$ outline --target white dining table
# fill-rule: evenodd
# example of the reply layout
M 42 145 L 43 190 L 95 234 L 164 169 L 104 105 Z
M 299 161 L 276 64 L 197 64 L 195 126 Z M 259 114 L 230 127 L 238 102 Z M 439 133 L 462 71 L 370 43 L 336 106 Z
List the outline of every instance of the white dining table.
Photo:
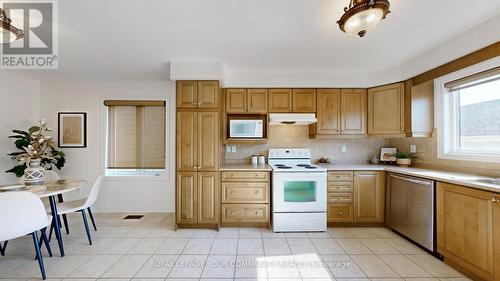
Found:
M 63 241 L 61 233 L 60 224 L 61 226 L 59 215 L 58 217 L 57 205 L 55 199 L 56 196 L 59 196 L 65 193 L 79 189 L 83 187 L 87 184 L 87 180 L 75 179 L 61 179 L 54 182 L 49 182 L 42 185 L 33 185 L 29 186 L 17 184 L 0 185 L 0 193 L 5 192 L 12 192 L 27 191 L 31 192 L 36 195 L 40 198 L 48 198 L 52 215 L 52 222 L 54 226 L 55 235 L 57 239 L 61 257 L 65 256 Z M 9 188 L 16 186 L 18 187 L 14 189 Z

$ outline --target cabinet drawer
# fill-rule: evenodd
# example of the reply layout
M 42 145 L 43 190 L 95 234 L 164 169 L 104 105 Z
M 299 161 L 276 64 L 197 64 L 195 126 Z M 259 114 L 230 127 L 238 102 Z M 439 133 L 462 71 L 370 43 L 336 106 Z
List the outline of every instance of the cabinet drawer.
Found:
M 339 193 L 348 192 L 352 193 L 353 191 L 353 183 L 351 182 L 328 182 L 327 187 L 328 185 L 328 193 Z
M 328 196 L 328 203 L 353 203 L 353 194 L 351 193 L 329 193 Z
M 331 172 L 333 171 L 329 172 L 328 173 L 328 181 L 341 182 L 346 182 L 353 181 L 353 171 L 339 171 Z
M 268 222 L 268 217 L 269 210 L 267 204 L 222 204 L 222 222 Z
M 266 182 L 222 182 L 222 203 L 268 203 L 268 196 L 269 184 Z
M 352 222 L 353 220 L 353 208 L 352 204 L 328 204 L 328 221 L 331 222 Z
M 222 181 L 232 182 L 237 181 L 247 181 L 254 182 L 269 181 L 269 173 L 267 172 L 222 172 L 221 175 Z

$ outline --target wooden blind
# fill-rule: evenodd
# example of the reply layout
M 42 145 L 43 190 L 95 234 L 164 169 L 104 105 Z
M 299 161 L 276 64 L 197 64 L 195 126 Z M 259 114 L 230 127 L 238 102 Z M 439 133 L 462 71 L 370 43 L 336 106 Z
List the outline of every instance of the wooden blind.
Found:
M 486 83 L 494 81 L 500 79 L 500 66 L 484 71 L 471 75 L 458 79 L 445 83 L 445 87 L 451 91 L 455 91 Z
M 108 159 L 107 167 L 117 169 L 165 169 L 165 106 L 155 105 L 116 105 L 113 100 L 108 102 Z

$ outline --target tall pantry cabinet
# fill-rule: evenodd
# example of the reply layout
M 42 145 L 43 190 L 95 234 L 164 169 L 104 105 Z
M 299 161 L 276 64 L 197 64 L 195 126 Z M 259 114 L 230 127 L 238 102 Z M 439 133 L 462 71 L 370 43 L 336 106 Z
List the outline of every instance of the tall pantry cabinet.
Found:
M 220 143 L 219 104 L 219 85 L 217 81 L 177 81 L 177 89 L 176 93 L 177 101 L 176 126 L 176 221 L 177 227 L 192 227 L 215 228 L 219 227 L 219 147 Z

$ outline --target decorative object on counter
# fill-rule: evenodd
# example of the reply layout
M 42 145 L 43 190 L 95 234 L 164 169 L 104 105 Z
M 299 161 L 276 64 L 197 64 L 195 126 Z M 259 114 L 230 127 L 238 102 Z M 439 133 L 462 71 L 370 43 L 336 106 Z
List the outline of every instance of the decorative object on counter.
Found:
M 381 148 L 380 157 L 380 162 L 388 164 L 392 164 L 392 163 L 396 162 L 396 157 L 394 157 L 394 155 L 397 151 L 397 149 L 395 148 Z
M 389 12 L 390 4 L 388 0 L 350 0 L 349 6 L 344 8 L 344 14 L 337 23 L 339 24 L 339 28 L 347 34 L 361 37 L 365 36 L 367 32 L 374 29 L 386 16 Z
M 317 165 L 318 164 L 331 164 L 331 159 L 327 157 L 322 157 L 316 160 Z
M 55 140 L 50 136 L 45 135 L 43 134 L 52 130 L 47 127 L 45 119 L 42 119 L 38 125 L 33 126 L 27 131 L 17 130 L 13 130 L 14 135 L 9 136 L 9 138 L 16 139 L 15 143 L 15 147 L 21 151 L 13 152 L 7 155 L 19 163 L 11 169 L 6 171 L 8 173 L 14 173 L 18 177 L 25 176 L 25 184 L 30 185 L 43 184 L 44 178 L 44 173 L 46 169 L 50 170 L 54 167 L 60 170 L 65 164 L 65 156 L 63 152 L 55 149 Z
M 253 165 L 257 165 L 258 163 L 258 156 L 256 155 L 252 155 L 251 158 L 251 164 Z
M 372 164 L 376 165 L 377 163 L 378 165 L 380 160 L 379 157 L 376 155 L 372 155 L 370 159 L 369 158 L 369 163 Z
M 58 115 L 58 146 L 65 148 L 85 148 L 87 145 L 87 119 L 87 114 L 83 112 L 59 112 Z
M 396 157 L 396 163 L 400 166 L 407 167 L 411 165 L 412 161 L 412 159 L 416 159 L 415 153 L 409 152 L 402 152 L 400 151 L 393 154 L 393 157 Z
M 266 159 L 264 155 L 259 155 L 258 160 L 258 164 L 261 165 L 265 165 L 266 161 L 265 159 Z

